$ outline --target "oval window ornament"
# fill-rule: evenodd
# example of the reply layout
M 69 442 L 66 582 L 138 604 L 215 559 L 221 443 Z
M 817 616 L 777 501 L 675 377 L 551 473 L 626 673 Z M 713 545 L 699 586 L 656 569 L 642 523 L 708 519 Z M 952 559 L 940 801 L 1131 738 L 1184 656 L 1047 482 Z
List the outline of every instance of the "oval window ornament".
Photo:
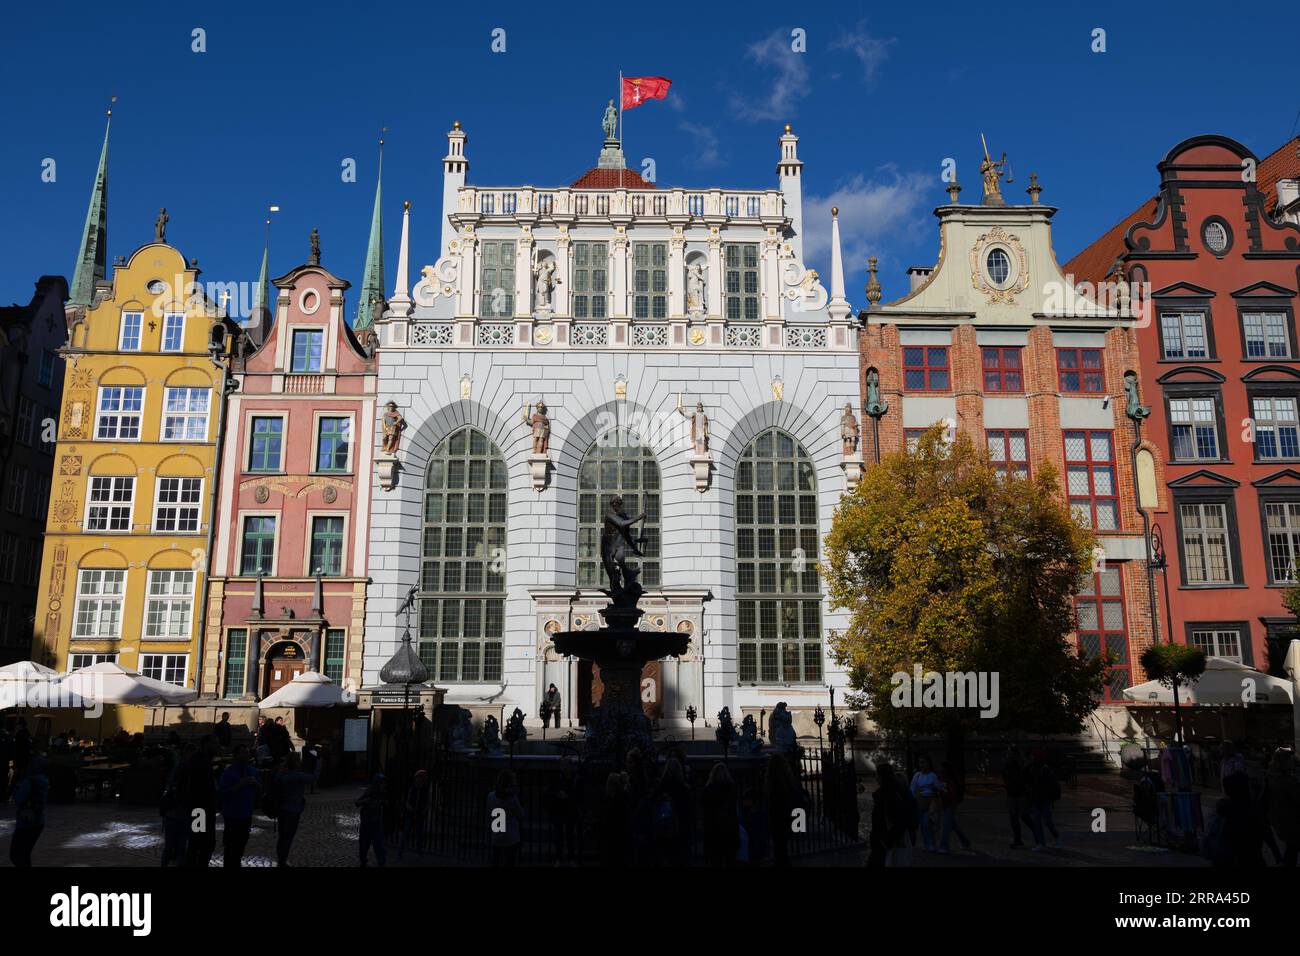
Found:
M 1226 225 L 1218 220 L 1209 220 L 1203 228 L 1203 240 L 1206 247 L 1209 251 L 1217 256 L 1224 255 L 1230 246 L 1230 237 Z
M 1006 251 L 1000 248 L 991 249 L 986 258 L 986 266 L 989 277 L 995 286 L 1002 287 L 1006 285 L 1011 273 L 1011 260 Z
M 320 297 L 318 292 L 313 289 L 306 289 L 300 294 L 299 304 L 301 311 L 305 314 L 314 314 L 318 309 L 320 305 Z

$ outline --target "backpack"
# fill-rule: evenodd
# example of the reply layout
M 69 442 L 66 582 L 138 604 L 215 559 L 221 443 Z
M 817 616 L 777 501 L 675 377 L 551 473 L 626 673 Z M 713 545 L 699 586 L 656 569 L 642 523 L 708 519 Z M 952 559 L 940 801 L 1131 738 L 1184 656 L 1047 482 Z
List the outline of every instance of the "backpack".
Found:
M 266 816 L 273 819 L 278 817 L 282 799 L 282 789 L 278 771 L 270 781 L 263 795 L 261 807 L 262 813 Z
M 655 803 L 652 813 L 652 828 L 656 837 L 667 838 L 676 836 L 677 828 L 674 805 L 670 797 L 664 795 Z

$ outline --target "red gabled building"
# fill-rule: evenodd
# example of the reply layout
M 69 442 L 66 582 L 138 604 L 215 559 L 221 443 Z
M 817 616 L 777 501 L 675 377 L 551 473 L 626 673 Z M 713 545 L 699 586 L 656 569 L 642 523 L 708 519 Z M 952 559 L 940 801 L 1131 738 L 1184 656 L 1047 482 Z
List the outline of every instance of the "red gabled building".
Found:
M 1141 367 L 1141 397 L 1150 410 L 1143 436 L 1157 451 L 1157 506 L 1149 513 L 1167 559 L 1159 618 L 1160 639 L 1200 645 L 1211 655 L 1229 657 L 1278 675 L 1296 620 L 1282 605 L 1282 590 L 1296 581 L 1300 555 L 1300 338 L 1295 321 L 1300 283 L 1300 228 L 1295 219 L 1300 137 L 1261 160 L 1234 140 L 1207 134 L 1180 143 L 1160 162 L 1160 192 L 1072 259 L 1064 269 L 1077 282 L 1099 284 L 1119 277 L 1118 265 L 1149 301 L 1136 330 Z

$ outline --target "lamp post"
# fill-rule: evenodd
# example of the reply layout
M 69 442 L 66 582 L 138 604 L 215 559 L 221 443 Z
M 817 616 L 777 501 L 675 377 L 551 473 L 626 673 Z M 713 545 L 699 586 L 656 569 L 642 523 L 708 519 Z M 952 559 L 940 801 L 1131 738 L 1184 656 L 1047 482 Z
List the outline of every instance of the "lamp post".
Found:
M 1158 523 L 1152 523 L 1150 544 L 1152 555 L 1151 567 L 1153 572 L 1158 569 L 1161 573 L 1164 581 L 1164 592 L 1166 611 L 1166 631 L 1170 643 L 1174 642 L 1168 573 L 1168 557 L 1163 542 L 1163 537 L 1161 529 Z M 1151 613 L 1155 613 L 1154 606 Z
M 814 711 L 813 717 L 813 721 L 817 727 L 819 739 L 819 755 L 823 747 L 822 740 L 822 728 L 826 719 L 825 714 L 821 706 L 817 705 Z
M 685 714 L 686 718 L 691 726 L 692 741 L 695 741 L 695 723 L 698 713 L 694 705 L 688 705 Z
M 403 698 L 401 742 L 401 770 L 404 776 L 408 772 L 410 719 L 409 706 L 410 686 L 425 683 L 429 678 L 428 669 L 413 648 L 411 640 L 410 617 L 418 585 L 411 588 L 399 612 L 405 613 L 404 629 L 398 650 L 380 670 L 380 678 L 386 685 L 399 685 L 403 687 Z

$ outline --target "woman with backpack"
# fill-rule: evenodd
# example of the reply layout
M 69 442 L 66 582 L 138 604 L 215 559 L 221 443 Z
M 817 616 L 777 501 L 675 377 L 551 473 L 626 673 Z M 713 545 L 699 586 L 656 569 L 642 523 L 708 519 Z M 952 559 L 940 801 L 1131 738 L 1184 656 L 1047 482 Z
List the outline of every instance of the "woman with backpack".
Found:
M 45 826 L 46 803 L 49 791 L 49 782 L 46 771 L 47 766 L 46 757 L 37 755 L 25 767 L 26 772 L 14 789 L 13 797 L 17 812 L 15 828 L 11 838 L 10 859 L 13 867 L 28 868 L 32 867 L 32 852 Z

